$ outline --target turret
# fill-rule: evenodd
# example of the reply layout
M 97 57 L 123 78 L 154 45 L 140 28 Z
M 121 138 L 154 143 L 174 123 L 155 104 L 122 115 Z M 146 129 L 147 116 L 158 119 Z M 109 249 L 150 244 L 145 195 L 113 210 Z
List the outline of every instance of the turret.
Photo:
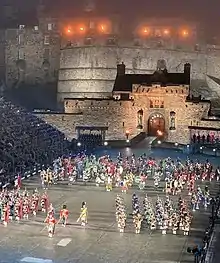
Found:
M 126 68 L 124 63 L 122 62 L 121 64 L 117 64 L 117 75 L 120 76 L 125 75 L 125 72 Z
M 190 80 L 191 70 L 191 65 L 188 63 L 187 62 L 184 66 L 184 72 L 187 83 L 188 84 L 190 84 Z

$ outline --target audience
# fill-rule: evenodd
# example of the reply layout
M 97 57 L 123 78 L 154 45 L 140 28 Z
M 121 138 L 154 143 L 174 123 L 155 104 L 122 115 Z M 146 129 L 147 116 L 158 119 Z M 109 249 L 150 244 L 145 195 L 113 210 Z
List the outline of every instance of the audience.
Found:
M 15 176 L 19 173 L 23 173 L 25 170 L 30 169 L 37 165 L 43 165 L 51 163 L 54 159 L 63 154 L 68 145 L 68 141 L 65 139 L 65 135 L 58 130 L 24 109 L 14 105 L 2 98 L 0 98 L 0 136 L 0 151 L 1 155 L 0 162 L 0 182 L 4 184 L 14 180 Z

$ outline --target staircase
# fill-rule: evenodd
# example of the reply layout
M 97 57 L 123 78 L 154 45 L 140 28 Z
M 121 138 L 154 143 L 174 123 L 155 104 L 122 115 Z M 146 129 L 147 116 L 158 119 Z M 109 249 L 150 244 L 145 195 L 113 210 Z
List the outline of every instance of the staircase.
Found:
M 156 140 L 157 137 L 149 136 L 146 137 L 141 141 L 137 143 L 137 144 L 132 147 L 133 148 L 138 148 L 147 149 L 151 148 L 151 146 L 154 140 Z

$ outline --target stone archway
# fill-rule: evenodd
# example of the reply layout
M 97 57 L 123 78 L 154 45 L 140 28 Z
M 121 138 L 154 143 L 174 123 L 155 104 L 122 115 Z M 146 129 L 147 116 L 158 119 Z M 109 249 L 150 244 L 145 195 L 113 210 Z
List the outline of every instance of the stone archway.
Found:
M 151 115 L 150 116 L 148 120 L 148 135 L 151 136 L 163 137 L 165 132 L 165 119 L 163 115 L 159 113 L 155 113 Z

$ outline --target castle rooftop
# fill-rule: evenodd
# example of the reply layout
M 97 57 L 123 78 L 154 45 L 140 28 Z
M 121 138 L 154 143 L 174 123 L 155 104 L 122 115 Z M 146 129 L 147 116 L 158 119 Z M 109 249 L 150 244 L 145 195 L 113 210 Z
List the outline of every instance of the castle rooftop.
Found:
M 125 74 L 125 65 L 122 63 L 117 66 L 117 74 L 114 85 L 113 92 L 132 92 L 132 85 L 137 84 L 151 86 L 155 84 L 158 84 L 163 87 L 170 86 L 175 86 L 190 85 L 190 64 L 188 64 L 188 63 L 184 65 L 184 72 L 182 73 L 169 73 L 166 68 L 162 68 L 164 69 L 159 68 L 152 74 Z

